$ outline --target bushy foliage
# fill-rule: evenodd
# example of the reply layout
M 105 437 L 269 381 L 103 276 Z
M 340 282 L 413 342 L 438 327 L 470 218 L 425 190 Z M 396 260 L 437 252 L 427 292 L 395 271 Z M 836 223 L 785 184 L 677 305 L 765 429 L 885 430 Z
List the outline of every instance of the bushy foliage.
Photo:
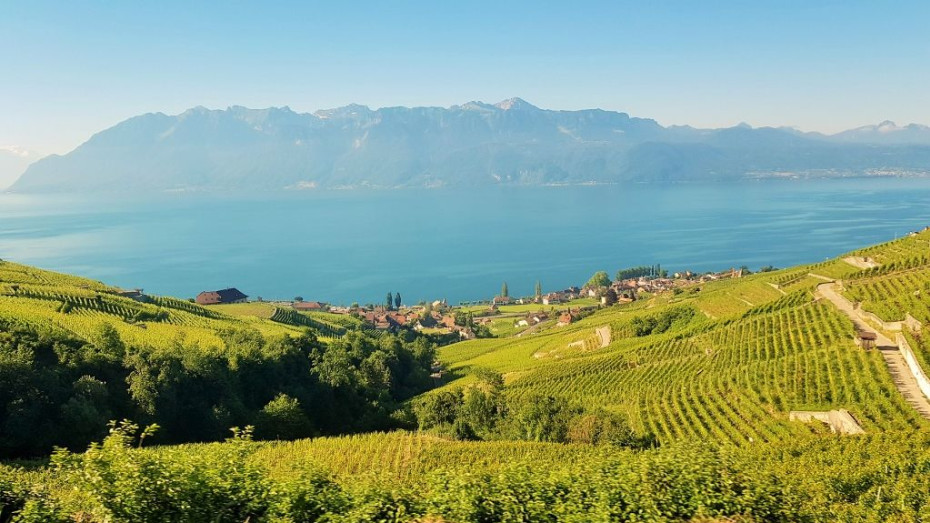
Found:
M 403 400 L 430 387 L 429 371 L 435 356 L 435 348 L 424 338 L 408 340 L 388 334 L 377 338 L 355 331 L 329 345 L 321 343 L 310 329 L 298 336 L 266 337 L 254 330 L 228 330 L 220 332 L 225 350 L 206 350 L 178 336 L 164 347 L 127 346 L 114 328 L 104 325 L 89 342 L 58 331 L 39 330 L 32 326 L 0 320 L 0 457 L 30 456 L 48 452 L 54 445 L 78 450 L 105 435 L 108 420 L 129 419 L 161 425 L 160 442 L 206 441 L 222 439 L 231 426 L 258 425 L 258 437 L 291 439 L 322 433 L 338 433 L 395 426 L 391 414 Z
M 686 325 L 694 318 L 696 313 L 695 308 L 684 306 L 666 309 L 656 314 L 636 317 L 631 322 L 632 329 L 635 336 L 645 336 L 649 335 L 660 334 L 676 327 L 682 327 Z
M 585 285 L 585 287 L 590 288 L 596 288 L 607 287 L 611 285 L 611 281 L 608 275 L 605 271 L 598 271 L 589 279 Z
M 428 394 L 417 402 L 414 410 L 420 430 L 432 430 L 459 440 L 481 439 L 486 440 L 505 439 L 544 442 L 568 442 L 636 448 L 645 448 L 657 445 L 653 436 L 636 434 L 622 416 L 602 410 L 587 411 L 561 397 L 545 395 L 530 395 L 523 397 L 506 396 L 504 392 L 504 384 L 501 375 L 483 369 L 476 372 L 479 381 L 466 388 L 459 388 Z

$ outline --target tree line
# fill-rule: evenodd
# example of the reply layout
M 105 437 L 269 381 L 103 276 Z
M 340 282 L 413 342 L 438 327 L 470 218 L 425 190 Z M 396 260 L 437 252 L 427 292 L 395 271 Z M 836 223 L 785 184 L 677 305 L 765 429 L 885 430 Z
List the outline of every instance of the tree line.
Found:
M 389 429 L 399 424 L 391 415 L 403 401 L 431 387 L 430 371 L 436 348 L 427 338 L 411 333 L 376 337 L 355 330 L 328 345 L 320 342 L 310 328 L 297 336 L 267 338 L 254 330 L 226 330 L 218 333 L 226 348 L 203 348 L 180 337 L 161 348 L 126 345 L 112 326 L 103 326 L 92 341 L 81 340 L 61 331 L 41 330 L 27 324 L 0 320 L 0 458 L 46 454 L 54 446 L 81 449 L 105 435 L 109 420 L 130 419 L 146 425 L 157 424 L 159 443 L 221 440 L 232 426 L 254 425 L 256 438 L 287 439 L 314 435 Z

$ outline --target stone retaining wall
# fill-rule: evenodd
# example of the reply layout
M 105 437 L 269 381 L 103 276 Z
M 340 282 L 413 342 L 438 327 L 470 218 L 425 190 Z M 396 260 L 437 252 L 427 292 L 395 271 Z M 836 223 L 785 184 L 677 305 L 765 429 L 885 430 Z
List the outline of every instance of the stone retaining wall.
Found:
M 908 367 L 911 373 L 915 378 L 920 389 L 924 396 L 930 399 L 930 380 L 918 362 L 912 349 L 906 339 L 902 334 L 897 334 L 895 337 L 900 351 L 903 356 Z
M 865 432 L 852 415 L 845 408 L 840 410 L 822 411 L 791 411 L 789 414 L 789 420 L 794 421 L 810 422 L 816 420 L 824 423 L 830 426 L 832 432 L 843 434 L 861 434 Z

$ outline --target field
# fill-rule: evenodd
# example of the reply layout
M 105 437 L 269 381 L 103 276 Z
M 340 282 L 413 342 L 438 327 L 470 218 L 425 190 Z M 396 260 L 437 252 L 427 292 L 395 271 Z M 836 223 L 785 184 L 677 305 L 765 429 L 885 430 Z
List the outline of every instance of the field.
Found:
M 117 295 L 118 290 L 102 283 L 7 262 L 0 262 L 0 316 L 65 331 L 91 342 L 101 326 L 105 324 L 114 327 L 126 343 L 156 347 L 169 345 L 178 339 L 205 348 L 223 348 L 224 344 L 216 333 L 224 329 L 254 329 L 267 336 L 284 335 L 295 335 L 300 332 L 299 326 L 270 321 L 273 308 L 267 304 L 253 303 L 204 307 L 182 300 L 166 297 L 152 296 L 148 302 L 144 303 Z

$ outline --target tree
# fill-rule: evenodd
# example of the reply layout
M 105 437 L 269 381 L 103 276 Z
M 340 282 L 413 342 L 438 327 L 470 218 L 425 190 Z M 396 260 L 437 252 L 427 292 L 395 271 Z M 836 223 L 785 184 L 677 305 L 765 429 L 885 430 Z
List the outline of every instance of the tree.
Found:
M 611 306 L 617 303 L 618 297 L 616 291 L 612 288 L 608 288 L 605 294 L 605 303 L 607 306 Z
M 394 302 L 395 308 L 399 309 L 401 307 L 402 301 L 401 295 L 399 292 L 395 293 Z
M 301 296 L 295 296 L 294 299 L 295 302 L 303 302 L 304 300 L 305 299 Z
M 390 311 L 393 307 L 393 294 L 389 291 L 386 296 L 385 305 L 386 303 L 386 309 Z
M 610 279 L 608 275 L 605 271 L 598 271 L 590 278 L 586 284 L 586 287 L 590 288 L 609 287 L 611 283 Z
M 540 281 L 537 280 L 536 284 L 535 285 L 535 297 L 537 298 L 541 297 L 542 293 L 542 287 Z
M 501 290 L 501 297 L 509 297 L 509 292 L 508 287 L 506 282 L 503 282 Z
M 256 435 L 264 439 L 282 439 L 287 440 L 310 436 L 312 432 L 312 425 L 309 419 L 302 409 L 298 400 L 282 393 L 268 403 L 259 413 L 256 425 Z
M 463 392 L 461 388 L 448 391 L 444 391 L 428 395 L 420 402 L 416 404 L 414 408 L 420 429 L 427 429 L 446 425 L 450 425 L 455 422 L 463 402 Z

